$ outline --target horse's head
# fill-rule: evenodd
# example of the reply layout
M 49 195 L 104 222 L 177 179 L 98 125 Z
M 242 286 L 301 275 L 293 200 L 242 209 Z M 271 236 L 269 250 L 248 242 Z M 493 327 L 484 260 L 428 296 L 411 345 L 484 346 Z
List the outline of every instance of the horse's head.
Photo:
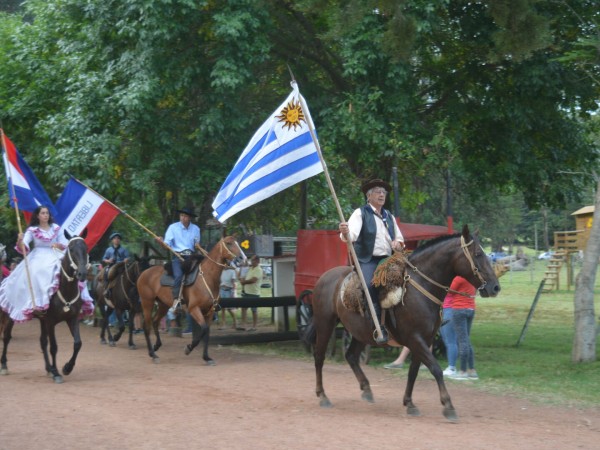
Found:
M 464 258 L 458 258 L 456 270 L 458 274 L 467 280 L 478 289 L 482 297 L 495 297 L 500 291 L 500 285 L 496 274 L 480 243 L 477 233 L 471 234 L 467 225 L 464 224 L 461 236 L 461 247 L 464 254 Z
M 62 262 L 72 269 L 75 277 L 80 281 L 86 281 L 87 277 L 87 272 L 90 266 L 89 261 L 88 248 L 84 239 L 87 235 L 87 229 L 85 229 L 81 236 L 72 235 L 65 229 L 64 234 L 68 241 L 65 257 Z
M 224 237 L 221 241 L 221 243 L 223 250 L 222 254 L 224 259 L 232 265 L 236 267 L 247 260 L 246 256 L 238 243 L 235 235 Z

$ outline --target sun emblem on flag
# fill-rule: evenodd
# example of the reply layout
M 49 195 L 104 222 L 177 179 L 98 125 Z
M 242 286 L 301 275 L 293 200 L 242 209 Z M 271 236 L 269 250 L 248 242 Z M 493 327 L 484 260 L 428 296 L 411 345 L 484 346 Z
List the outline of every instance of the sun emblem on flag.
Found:
M 276 116 L 279 122 L 283 122 L 283 128 L 288 127 L 288 130 L 293 127 L 295 132 L 297 127 L 303 128 L 302 127 L 301 121 L 306 122 L 305 116 L 299 101 L 295 102 L 292 100 L 282 109 L 280 115 Z

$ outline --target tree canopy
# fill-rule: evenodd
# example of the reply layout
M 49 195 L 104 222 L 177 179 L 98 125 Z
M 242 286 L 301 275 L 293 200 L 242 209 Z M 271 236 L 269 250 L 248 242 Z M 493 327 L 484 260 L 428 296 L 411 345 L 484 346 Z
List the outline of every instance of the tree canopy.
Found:
M 403 218 L 407 221 L 443 219 L 444 179 L 448 170 L 461 186 L 453 191 L 459 204 L 474 205 L 492 201 L 500 195 L 518 194 L 526 208 L 562 207 L 588 194 L 593 183 L 591 171 L 597 164 L 597 144 L 589 140 L 590 115 L 598 110 L 599 68 L 569 57 L 597 33 L 597 2 L 584 0 L 576 2 L 542 0 L 468 1 L 422 1 L 230 0 L 217 2 L 188 0 L 30 0 L 19 10 L 1 14 L 0 116 L 4 127 L 51 195 L 58 195 L 70 173 L 160 231 L 173 219 L 173 211 L 184 204 L 194 204 L 203 225 L 211 215 L 211 202 L 251 135 L 289 91 L 290 67 L 310 108 L 332 177 L 346 213 L 362 201 L 358 187 L 368 177 L 390 178 L 393 166 L 398 168 Z M 242 223 L 257 229 L 294 230 L 297 226 L 299 191 L 295 187 L 232 218 L 231 226 Z M 315 227 L 328 227 L 337 221 L 325 181 L 317 177 L 308 182 Z

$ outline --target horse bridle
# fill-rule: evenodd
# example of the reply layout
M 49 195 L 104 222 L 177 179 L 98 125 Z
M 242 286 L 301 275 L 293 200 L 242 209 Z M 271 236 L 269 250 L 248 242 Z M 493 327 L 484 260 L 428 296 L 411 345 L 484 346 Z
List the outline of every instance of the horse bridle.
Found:
M 199 274 L 202 279 L 207 290 L 213 303 L 213 307 L 219 304 L 220 297 L 220 293 L 215 297 L 210 288 L 206 280 L 200 267 L 199 268 Z M 207 251 L 202 248 L 198 243 L 197 247 L 206 258 L 215 264 L 229 270 L 230 268 L 228 265 L 218 262 L 212 259 L 209 255 Z M 219 242 L 232 258 L 231 260 L 226 257 L 224 257 L 226 261 L 233 261 L 238 257 L 226 246 L 224 239 Z M 239 247 L 236 240 L 235 244 Z
M 66 312 L 68 312 L 73 304 L 80 298 L 80 291 L 81 290 L 77 289 L 77 294 L 75 298 L 70 301 L 66 301 L 59 288 L 56 292 L 58 297 L 64 305 L 63 310 Z M 67 255 L 69 258 L 69 265 L 75 273 L 79 267 L 74 261 L 70 251 L 70 243 L 75 240 L 79 239 L 84 240 L 82 237 L 76 236 L 70 239 L 67 245 Z M 60 266 L 62 274 L 63 274 L 69 283 L 75 280 L 75 276 L 72 277 L 67 274 L 62 264 Z M 89 258 L 89 254 L 86 253 L 86 269 L 90 268 Z
M 129 303 L 132 303 L 132 301 L 129 297 L 126 288 L 125 290 L 124 277 L 122 276 L 121 275 L 120 280 L 121 288 L 125 296 Z M 135 281 L 130 277 L 129 270 L 129 265 L 125 264 L 125 276 L 131 285 L 135 286 Z M 131 264 L 131 266 L 135 266 L 138 267 L 137 273 L 139 277 L 139 267 L 136 260 Z
M 469 251 L 468 252 L 468 247 L 474 243 L 473 239 L 468 243 L 465 242 L 464 236 L 461 235 L 461 247 L 469 263 L 470 263 L 471 269 L 474 274 L 479 280 L 481 282 L 481 286 L 477 289 L 479 290 L 484 289 L 488 282 L 484 279 L 479 270 L 476 266 L 472 257 Z
M 478 278 L 482 285 L 477 289 L 481 290 L 486 286 L 487 282 L 483 277 L 475 264 L 473 259 L 468 249 L 468 247 L 474 243 L 474 239 L 467 243 L 465 241 L 464 236 L 461 235 L 461 248 L 470 265 L 474 275 Z M 475 296 L 465 292 L 457 291 L 441 284 L 432 279 L 423 273 L 406 258 L 406 264 L 415 272 L 420 274 L 421 276 L 432 284 L 443 289 L 446 293 L 451 292 L 469 298 L 475 298 Z M 444 303 L 438 299 L 412 279 L 411 275 L 406 275 L 404 279 L 405 283 L 408 283 L 412 285 L 424 295 L 441 307 Z

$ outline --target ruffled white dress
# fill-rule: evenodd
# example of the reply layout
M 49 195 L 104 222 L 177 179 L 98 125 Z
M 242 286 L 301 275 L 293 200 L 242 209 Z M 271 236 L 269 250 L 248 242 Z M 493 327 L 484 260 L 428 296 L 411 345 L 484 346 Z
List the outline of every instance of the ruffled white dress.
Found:
M 65 252 L 51 247 L 57 242 L 66 246 L 68 242 L 60 231 L 60 227 L 53 223 L 47 231 L 36 226 L 28 228 L 24 234 L 23 241 L 28 252 L 27 261 L 31 286 L 30 290 L 25 260 L 20 263 L 8 277 L 3 280 L 0 286 L 0 308 L 7 313 L 16 322 L 24 322 L 30 320 L 34 317 L 34 311 L 42 311 L 48 309 L 51 296 L 58 290 L 60 275 L 60 265 Z M 81 297 L 83 304 L 81 312 L 82 316 L 91 314 L 94 310 L 93 301 L 87 289 L 85 282 L 80 283 Z M 34 243 L 33 250 L 29 252 L 32 241 Z M 34 296 L 33 302 L 31 296 L 31 290 Z

